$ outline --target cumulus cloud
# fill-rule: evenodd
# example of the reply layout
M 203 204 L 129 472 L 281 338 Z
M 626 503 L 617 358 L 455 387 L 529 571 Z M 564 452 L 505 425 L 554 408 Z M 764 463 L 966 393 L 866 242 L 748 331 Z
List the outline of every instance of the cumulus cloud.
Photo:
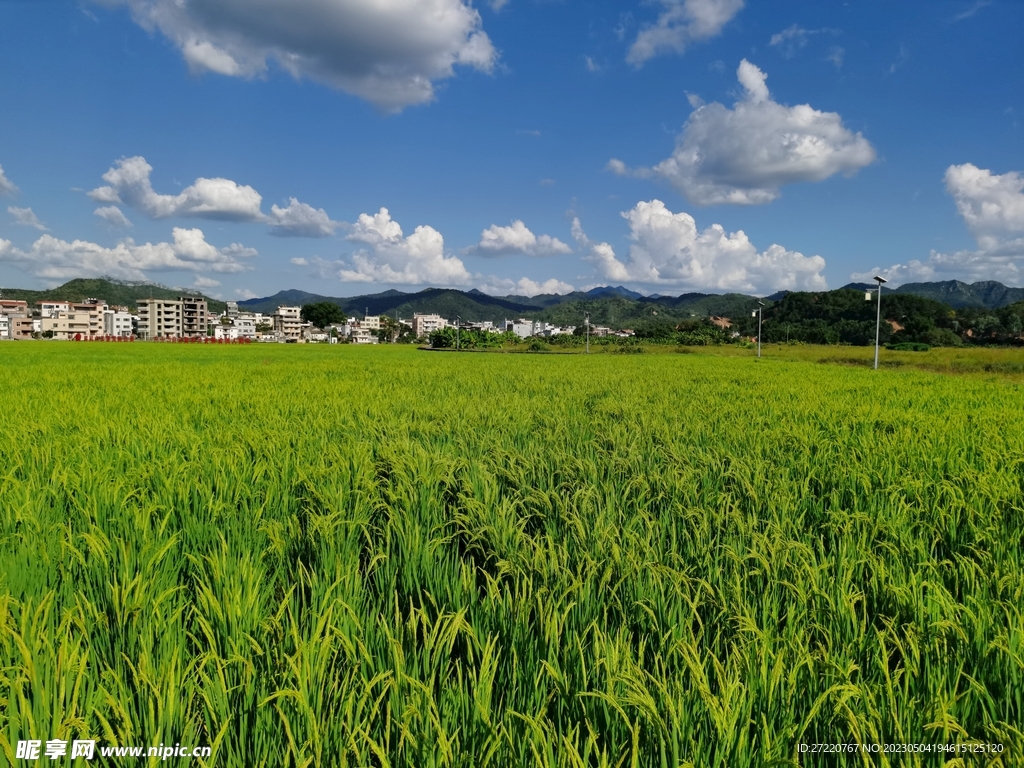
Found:
M 659 199 L 648 202 L 641 202 L 621 215 L 629 222 L 631 245 L 628 260 L 619 260 L 610 244 L 589 241 L 577 217 L 572 224 L 573 236 L 581 246 L 589 251 L 585 259 L 593 263 L 602 277 L 613 281 L 653 285 L 679 285 L 694 289 L 767 293 L 778 290 L 824 290 L 828 286 L 821 273 L 825 266 L 824 258 L 816 255 L 808 257 L 775 244 L 759 252 L 742 231 L 728 233 L 717 223 L 700 232 L 692 216 L 684 212 L 672 213 Z
M 119 159 L 101 178 L 108 183 L 89 192 L 89 197 L 98 203 L 125 204 L 155 219 L 180 216 L 239 221 L 259 221 L 264 218 L 260 210 L 262 196 L 254 189 L 223 178 L 200 178 L 177 195 L 159 194 L 153 188 L 150 178 L 152 168 L 142 156 Z
M 516 220 L 509 226 L 493 225 L 482 231 L 480 242 L 466 251 L 480 256 L 491 257 L 511 255 L 524 255 L 537 257 L 570 254 L 572 250 L 567 244 L 546 234 L 537 236 L 529 230 L 521 220 Z
M 128 7 L 134 20 L 147 30 L 159 30 L 180 49 L 192 72 L 210 71 L 228 76 L 252 78 L 265 75 L 270 59 L 296 78 L 309 78 L 365 99 L 382 109 L 392 111 L 433 100 L 435 82 L 452 77 L 457 64 L 490 73 L 498 56 L 482 25 L 480 14 L 465 0 L 351 0 L 328 2 L 321 0 L 192 0 L 97 0 L 107 5 Z
M 821 112 L 806 104 L 788 107 L 772 100 L 766 83 L 767 75 L 744 58 L 736 74 L 745 92 L 732 110 L 717 102 L 698 107 L 691 115 L 678 139 L 673 155 L 652 168 L 629 169 L 622 161 L 613 158 L 607 166 L 615 173 L 666 179 L 694 204 L 763 204 L 778 198 L 782 185 L 800 182 L 820 181 L 838 173 L 851 174 L 875 161 L 875 150 L 862 135 L 848 130 L 837 113 Z
M 249 289 L 243 288 L 239 289 L 236 289 L 234 293 L 239 298 L 243 300 L 258 298 L 258 294 Z
M 443 236 L 431 226 L 418 226 L 411 235 L 405 237 L 399 222 L 393 221 L 387 208 L 382 208 L 374 215 L 363 213 L 352 226 L 347 239 L 367 246 L 352 254 L 349 261 L 342 264 L 338 276 L 345 282 L 373 282 L 410 285 L 431 284 L 450 286 L 468 284 L 472 277 L 460 259 L 454 256 L 445 256 Z
M 90 191 L 88 196 L 96 202 L 127 205 L 156 220 L 176 216 L 231 221 L 268 223 L 272 235 L 287 237 L 327 237 L 333 235 L 340 222 L 332 221 L 324 209 L 317 209 L 292 197 L 287 207 L 272 205 L 270 214 L 266 215 L 261 211 L 262 197 L 253 187 L 223 178 L 199 178 L 177 195 L 163 194 L 154 191 L 150 177 L 153 168 L 142 156 L 118 159 L 102 178 L 107 184 Z M 115 205 L 107 205 L 94 212 L 115 226 L 132 226 Z
M 287 207 L 282 208 L 274 204 L 268 219 L 271 224 L 270 234 L 278 236 L 327 237 L 333 235 L 340 223 L 332 220 L 323 209 L 317 209 L 292 197 Z
M 130 228 L 133 226 L 121 210 L 115 206 L 103 206 L 94 210 L 94 215 L 98 216 L 113 228 L 122 229 Z
M 218 287 L 221 285 L 220 281 L 199 275 L 194 278 L 193 286 L 197 288 L 205 289 Z
M 47 227 L 41 222 L 31 208 L 21 208 L 13 206 L 9 206 L 7 210 L 14 218 L 16 222 L 21 225 L 31 227 L 41 231 L 47 231 Z
M 289 260 L 291 264 L 298 266 L 308 266 L 309 263 L 307 259 L 303 257 L 294 257 Z
M 2 166 L 0 166 L 0 196 L 14 196 L 19 192 L 18 187 L 11 182 L 6 176 L 3 170 Z
M 27 251 L 19 249 L 9 243 L 0 249 L 0 260 L 12 263 L 38 277 L 63 280 L 78 277 L 92 277 L 103 275 L 130 280 L 147 280 L 145 270 L 164 271 L 168 270 L 207 271 L 222 273 L 240 272 L 245 269 L 242 260 L 256 256 L 256 251 L 236 243 L 220 249 L 206 241 L 203 231 L 196 229 L 173 228 L 173 242 L 136 244 L 130 237 L 110 248 L 82 240 L 66 241 L 44 234 Z
M 629 50 L 626 59 L 631 65 L 640 66 L 649 59 L 666 52 L 683 53 L 690 43 L 711 38 L 719 34 L 721 30 L 744 6 L 744 0 L 660 0 L 663 8 L 655 24 L 643 26 Z
M 518 280 L 492 277 L 478 286 L 480 290 L 491 295 L 506 295 L 529 296 L 557 294 L 562 295 L 573 292 L 575 289 L 572 285 L 553 278 L 543 281 L 536 281 L 525 277 Z
M 953 198 L 958 212 L 976 240 L 977 248 L 947 254 L 933 250 L 925 261 L 914 260 L 850 276 L 856 281 L 878 274 L 897 284 L 910 281 L 924 281 L 940 279 L 959 279 L 968 281 L 995 280 L 1020 286 L 1024 277 L 1024 174 L 1013 171 L 1000 175 L 968 163 L 950 166 L 945 173 L 945 188 Z

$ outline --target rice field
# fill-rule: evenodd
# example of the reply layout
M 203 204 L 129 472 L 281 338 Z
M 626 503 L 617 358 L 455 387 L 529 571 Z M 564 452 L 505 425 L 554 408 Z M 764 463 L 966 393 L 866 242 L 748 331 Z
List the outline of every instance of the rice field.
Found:
M 383 766 L 692 767 L 1024 765 L 1024 390 L 1016 376 L 950 376 L 921 371 L 737 356 L 437 354 L 402 348 L 25 343 L 0 345 L 0 760 L 15 763 L 19 739 L 94 739 L 103 744 L 199 744 L 213 748 L 203 766 Z M 800 744 L 999 744 L 1000 753 L 803 753 Z

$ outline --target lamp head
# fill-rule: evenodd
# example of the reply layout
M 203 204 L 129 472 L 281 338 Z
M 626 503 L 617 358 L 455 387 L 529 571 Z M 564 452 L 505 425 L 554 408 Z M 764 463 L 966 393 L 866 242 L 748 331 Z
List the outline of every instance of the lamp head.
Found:
M 873 279 L 879 283 L 879 285 L 889 282 L 886 279 L 880 276 L 875 276 Z

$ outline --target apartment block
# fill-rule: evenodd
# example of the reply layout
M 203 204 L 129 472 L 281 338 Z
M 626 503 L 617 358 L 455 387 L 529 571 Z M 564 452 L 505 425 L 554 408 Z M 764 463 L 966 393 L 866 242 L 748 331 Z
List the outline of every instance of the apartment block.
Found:
M 182 302 L 179 300 L 150 298 L 137 300 L 139 321 L 138 326 L 138 337 L 145 340 L 165 338 L 177 338 L 183 336 L 182 311 Z
M 301 317 L 301 308 L 298 306 L 279 306 L 272 317 L 275 332 L 281 335 L 286 339 L 299 339 L 301 335 L 302 322 Z
M 104 313 L 107 309 L 107 305 L 103 302 L 96 299 L 87 299 L 81 302 L 68 302 L 68 313 L 79 315 L 84 314 L 88 316 L 88 338 L 103 336 L 104 323 L 103 318 Z
M 184 337 L 206 337 L 209 317 L 208 307 L 206 299 L 199 297 L 182 296 L 178 298 L 181 305 L 181 317 L 182 323 L 181 332 Z
M 448 324 L 447 320 L 436 314 L 426 314 L 414 313 L 412 321 L 412 329 L 413 333 L 417 338 L 427 336 L 435 330 L 446 328 Z

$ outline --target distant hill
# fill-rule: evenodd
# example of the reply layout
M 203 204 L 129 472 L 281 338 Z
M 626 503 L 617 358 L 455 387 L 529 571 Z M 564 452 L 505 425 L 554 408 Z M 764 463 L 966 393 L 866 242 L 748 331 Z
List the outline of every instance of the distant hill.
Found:
M 725 315 L 748 312 L 756 303 L 756 297 L 739 294 L 723 294 L 688 293 L 680 296 L 647 297 L 619 286 L 561 295 L 515 296 L 496 297 L 474 290 L 466 291 L 430 288 L 412 294 L 391 290 L 382 293 L 343 298 L 326 296 L 294 290 L 282 291 L 270 297 L 241 301 L 239 306 L 250 311 L 271 313 L 280 305 L 294 305 L 325 301 L 337 304 L 348 316 L 377 315 L 381 314 L 409 318 L 415 313 L 437 313 L 449 319 L 459 316 L 469 320 L 489 320 L 494 322 L 522 317 L 565 325 L 580 325 L 585 313 L 590 313 L 593 324 L 624 327 L 645 319 L 679 320 L 710 315 Z
M 983 281 L 969 284 L 956 280 L 951 281 L 907 283 L 892 289 L 892 292 L 919 296 L 944 303 L 955 309 L 968 308 L 977 308 L 998 309 L 1024 300 L 1024 288 L 1008 287 L 996 281 Z M 842 288 L 860 290 L 873 289 L 876 283 L 850 283 Z
M 102 300 L 112 305 L 125 305 L 134 309 L 137 300 L 147 298 L 176 298 L 181 295 L 202 296 L 207 299 L 210 310 L 219 313 L 226 309 L 226 303 L 205 296 L 197 291 L 148 283 L 120 281 L 107 278 L 96 279 L 74 279 L 54 289 L 40 291 L 9 288 L 0 288 L 0 294 L 7 299 L 27 301 L 30 306 L 39 301 L 80 301 L 86 298 L 94 298 Z
M 498 321 L 522 317 L 542 320 L 562 325 L 578 325 L 587 312 L 594 324 L 627 327 L 645 320 L 676 321 L 713 315 L 737 318 L 748 314 L 756 305 L 757 297 L 737 293 L 719 294 L 692 292 L 675 296 L 659 295 L 645 296 L 621 286 L 605 286 L 563 295 L 547 294 L 532 296 L 492 296 L 476 290 L 429 288 L 413 293 L 392 290 L 352 297 L 332 297 L 295 289 L 283 290 L 272 296 L 241 301 L 240 308 L 271 314 L 279 305 L 299 305 L 323 301 L 335 302 L 348 316 L 361 316 L 366 312 L 408 318 L 414 313 L 437 313 L 449 319 L 459 316 L 465 319 Z M 30 304 L 43 300 L 80 300 L 91 296 L 113 304 L 133 306 L 139 298 L 172 298 L 181 295 L 203 295 L 194 291 L 149 283 L 138 283 L 101 278 L 72 280 L 57 288 L 44 291 L 4 288 L 0 292 L 4 298 L 27 300 Z M 892 293 L 916 296 L 937 301 L 956 309 L 999 309 L 1024 300 L 1024 288 L 1012 288 L 992 280 L 970 284 L 958 281 L 911 283 L 892 289 Z M 780 291 L 762 299 L 769 306 L 782 302 L 791 292 Z M 205 297 L 214 312 L 225 311 L 225 302 Z M 865 290 L 874 284 L 850 283 L 841 289 Z
M 447 318 L 461 317 L 465 319 L 499 321 L 505 318 L 534 315 L 543 308 L 539 303 L 528 304 L 516 297 L 506 298 L 491 296 L 475 290 L 467 292 L 451 289 L 428 288 L 416 293 L 407 293 L 391 290 L 381 293 L 342 298 L 311 294 L 300 291 L 282 291 L 270 297 L 239 302 L 239 306 L 250 311 L 271 313 L 280 305 L 292 305 L 319 302 L 330 302 L 336 304 L 349 316 L 361 316 L 367 312 L 371 315 L 385 315 L 409 318 L 415 313 L 437 313 Z

